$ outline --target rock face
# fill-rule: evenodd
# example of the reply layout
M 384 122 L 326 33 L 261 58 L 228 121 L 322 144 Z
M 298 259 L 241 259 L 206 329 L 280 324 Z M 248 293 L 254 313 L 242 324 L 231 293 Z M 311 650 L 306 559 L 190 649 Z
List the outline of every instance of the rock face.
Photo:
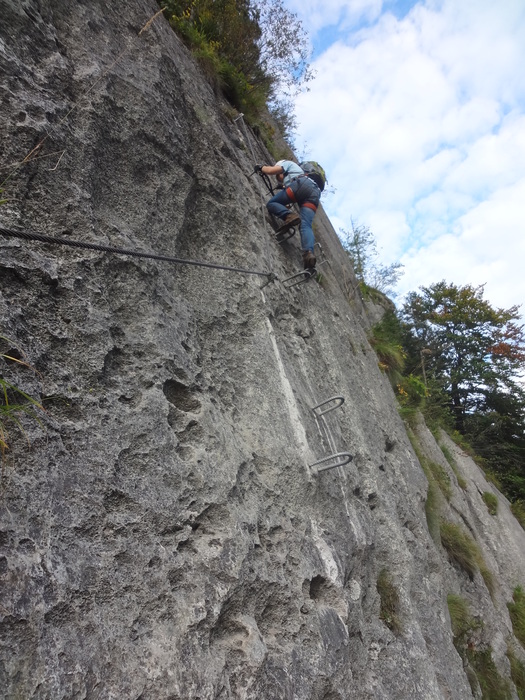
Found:
M 515 586 L 525 583 L 525 536 L 500 494 L 498 515 L 490 515 L 479 493 L 493 489 L 470 460 L 450 443 L 466 485 L 462 489 L 434 439 L 422 423 L 416 432 L 422 449 L 449 474 L 453 495 L 443 506 L 447 519 L 468 527 L 497 583 L 491 596 L 479 571 L 469 577 L 430 535 L 425 514 L 428 483 L 397 411 L 394 395 L 367 341 L 368 316 L 357 293 L 356 279 L 336 235 L 322 210 L 316 218 L 316 236 L 323 249 L 322 279 L 288 289 L 284 280 L 302 269 L 298 240 L 278 246 L 264 217 L 264 194 L 252 172 L 254 161 L 272 161 L 259 140 L 214 93 L 162 15 L 138 34 L 159 8 L 152 0 L 124 3 L 1 0 L 0 41 L 2 77 L 2 181 L 7 204 L 0 206 L 0 227 L 275 274 L 279 280 L 266 285 L 267 277 L 0 237 L 0 331 L 34 369 L 4 361 L 4 377 L 44 403 L 39 420 L 22 417 L 23 433 L 12 425 L 4 464 L 0 522 L 1 630 L 0 684 L 7 699 L 233 700 L 460 699 L 482 696 L 453 644 L 446 594 L 462 594 L 485 625 L 478 633 L 515 699 L 505 645 L 515 643 L 506 605 Z M 376 583 L 385 571 L 397 592 L 399 625 L 386 624 Z M 311 408 L 334 396 L 344 396 L 345 404 L 317 418 Z M 354 456 L 348 465 L 319 471 L 335 462 L 314 463 L 339 451 Z

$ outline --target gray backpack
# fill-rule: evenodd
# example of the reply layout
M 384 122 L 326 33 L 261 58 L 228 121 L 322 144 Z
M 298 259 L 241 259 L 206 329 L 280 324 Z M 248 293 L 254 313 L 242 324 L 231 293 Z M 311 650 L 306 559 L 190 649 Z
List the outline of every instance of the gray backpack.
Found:
M 314 181 L 319 188 L 321 192 L 323 191 L 326 183 L 326 175 L 324 170 L 317 162 L 313 161 L 306 161 L 299 164 L 307 176 Z

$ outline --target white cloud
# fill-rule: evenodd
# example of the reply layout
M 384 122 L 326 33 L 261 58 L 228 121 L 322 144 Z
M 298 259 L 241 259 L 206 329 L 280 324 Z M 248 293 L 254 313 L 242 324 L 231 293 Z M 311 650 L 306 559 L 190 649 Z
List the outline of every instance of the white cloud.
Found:
M 496 306 L 508 307 L 525 302 L 525 277 L 522 272 L 525 253 L 525 177 L 509 187 L 500 189 L 488 199 L 475 206 L 457 220 L 455 233 L 440 236 L 422 247 L 414 246 L 401 258 L 406 274 L 400 285 L 400 291 L 404 293 L 443 279 L 458 284 L 486 284 L 485 297 Z
M 313 37 L 320 28 L 336 25 L 340 27 L 352 27 L 356 25 L 362 20 L 372 21 L 380 15 L 382 6 L 382 0 L 324 0 L 320 2 L 316 0 L 287 0 L 286 5 L 302 19 L 305 27 Z
M 443 279 L 460 284 L 487 282 L 487 299 L 508 306 L 525 300 L 525 291 L 518 256 L 523 260 L 523 244 L 513 239 L 525 237 L 524 194 L 525 166 L 525 19 L 524 0 L 508 0 L 497 4 L 490 0 L 430 0 L 416 4 L 401 21 L 386 11 L 371 25 L 347 34 L 346 38 L 328 48 L 313 65 L 318 74 L 309 91 L 296 101 L 300 135 L 307 144 L 306 154 L 322 163 L 336 192 L 324 204 L 337 229 L 341 221 L 348 230 L 351 219 L 372 228 L 386 264 L 401 259 L 406 269 L 403 283 L 408 290 Z M 331 2 L 327 4 L 326 25 L 342 14 L 347 6 L 375 8 L 376 4 Z
M 502 120 L 497 132 L 488 131 L 470 145 L 466 151 L 466 156 L 462 163 L 452 170 L 448 176 L 447 181 L 447 186 L 474 192 L 491 191 L 495 188 L 508 185 L 525 173 L 525 115 L 512 114 Z

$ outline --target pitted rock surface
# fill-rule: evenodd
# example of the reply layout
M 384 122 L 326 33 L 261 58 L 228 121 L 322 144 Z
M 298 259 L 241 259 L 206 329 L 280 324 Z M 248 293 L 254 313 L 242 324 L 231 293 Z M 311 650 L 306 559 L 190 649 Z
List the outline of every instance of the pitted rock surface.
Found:
M 468 523 L 499 583 L 493 601 L 480 577 L 469 580 L 430 537 L 425 517 L 427 481 L 409 441 L 390 386 L 366 338 L 370 323 L 349 261 L 323 210 L 316 217 L 316 236 L 329 262 L 319 268 L 323 278 L 287 290 L 281 282 L 301 270 L 301 252 L 295 239 L 278 246 L 262 214 L 261 190 L 252 174 L 254 160 L 269 162 L 272 158 L 248 126 L 216 95 L 163 16 L 138 35 L 159 7 L 148 0 L 127 3 L 1 0 L 2 176 L 7 204 L 0 207 L 0 226 L 164 255 L 275 273 L 280 280 L 263 287 L 266 278 L 0 237 L 0 333 L 21 349 L 33 370 L 9 364 L 5 376 L 46 406 L 39 422 L 23 416 L 23 432 L 13 427 L 3 473 L 0 534 L 1 685 L 6 699 L 115 698 L 150 700 L 423 700 L 471 698 L 473 692 L 453 644 L 446 596 L 459 591 L 481 610 L 500 673 L 510 678 L 504 647 L 512 632 L 506 606 L 515 585 L 524 584 L 524 535 L 501 495 L 499 518 L 490 517 L 479 496 L 487 487 L 477 467 L 463 455 L 457 456 L 469 488 L 455 486 L 449 516 Z M 381 621 L 377 576 L 386 567 L 400 595 L 401 632 L 395 634 Z M 354 455 L 349 465 L 317 473 L 311 464 L 342 450 Z M 316 420 L 311 408 L 336 394 L 346 397 L 343 406 Z M 442 454 L 423 424 L 420 433 L 429 453 Z

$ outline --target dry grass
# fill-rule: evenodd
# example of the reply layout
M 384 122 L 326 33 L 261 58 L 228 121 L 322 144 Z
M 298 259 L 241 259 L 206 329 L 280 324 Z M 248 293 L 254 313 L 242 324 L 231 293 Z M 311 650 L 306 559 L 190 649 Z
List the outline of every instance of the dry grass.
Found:
M 513 603 L 507 603 L 512 624 L 514 634 L 525 649 L 525 594 L 520 585 L 513 590 Z
M 493 575 L 484 560 L 481 552 L 477 544 L 463 528 L 451 522 L 443 521 L 440 527 L 441 542 L 448 553 L 451 560 L 458 564 L 469 576 L 471 580 L 478 569 L 483 579 L 492 598 L 495 591 L 495 584 Z
M 41 404 L 35 399 L 10 382 L 0 375 L 0 453 L 3 459 L 9 447 L 9 433 L 10 425 L 16 426 L 21 430 L 20 416 L 27 415 L 38 420 L 35 409 L 44 410 Z M 10 363 L 14 363 L 29 370 L 34 371 L 28 363 L 6 352 L 0 352 L 0 373 L 2 370 L 2 364 Z M 0 336 L 0 340 L 5 344 L 13 345 L 4 336 Z
M 497 514 L 498 508 L 498 500 L 496 496 L 492 493 L 487 491 L 482 494 L 482 498 L 487 507 L 490 514 L 494 516 Z
M 399 616 L 399 595 L 397 590 L 388 571 L 383 568 L 380 572 L 376 584 L 380 599 L 380 618 L 393 633 L 397 635 L 403 630 Z

